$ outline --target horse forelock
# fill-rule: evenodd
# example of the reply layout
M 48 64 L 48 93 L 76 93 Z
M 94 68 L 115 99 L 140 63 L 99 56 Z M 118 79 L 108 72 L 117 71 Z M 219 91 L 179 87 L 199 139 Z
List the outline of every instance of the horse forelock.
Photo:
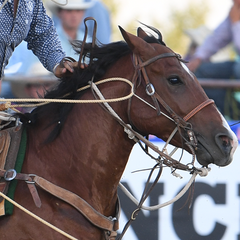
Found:
M 166 46 L 166 45 L 163 40 L 163 38 L 161 32 L 157 29 L 151 26 L 147 25 L 143 23 L 140 23 L 149 29 L 153 32 L 154 32 L 157 37 L 156 37 L 151 34 L 145 37 L 144 40 L 149 43 L 156 43 L 160 44 L 164 46 Z

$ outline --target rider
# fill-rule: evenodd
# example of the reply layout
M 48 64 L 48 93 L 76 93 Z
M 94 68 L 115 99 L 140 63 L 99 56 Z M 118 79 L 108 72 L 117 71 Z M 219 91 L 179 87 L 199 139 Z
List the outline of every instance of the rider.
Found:
M 31 49 L 33 52 L 39 59 L 45 68 L 54 73 L 56 77 L 61 77 L 67 70 L 73 73 L 73 67 L 77 66 L 77 64 L 69 61 L 62 61 L 65 56 L 59 40 L 52 20 L 46 13 L 45 7 L 43 5 L 42 0 L 30 0 L 26 1 L 22 0 L 0 0 L 0 27 L 1 31 L 0 38 L 0 79 L 2 79 L 4 74 L 4 70 L 15 48 L 24 40 L 28 43 L 28 49 Z M 0 82 L 0 90 L 1 88 L 1 80 Z

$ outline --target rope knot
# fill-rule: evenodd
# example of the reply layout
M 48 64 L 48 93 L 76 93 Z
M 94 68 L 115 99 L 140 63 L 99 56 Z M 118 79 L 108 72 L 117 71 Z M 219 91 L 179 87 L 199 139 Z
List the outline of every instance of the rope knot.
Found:
M 0 111 L 2 111 L 6 110 L 11 106 L 11 102 L 8 102 L 0 104 Z
M 208 175 L 208 172 L 212 169 L 208 168 L 199 168 L 201 169 L 197 169 L 198 173 L 201 177 L 204 177 Z
M 134 139 L 135 138 L 135 134 L 130 130 L 132 129 L 131 125 L 127 124 L 127 126 L 130 128 L 124 127 L 124 132 L 127 133 L 129 139 Z

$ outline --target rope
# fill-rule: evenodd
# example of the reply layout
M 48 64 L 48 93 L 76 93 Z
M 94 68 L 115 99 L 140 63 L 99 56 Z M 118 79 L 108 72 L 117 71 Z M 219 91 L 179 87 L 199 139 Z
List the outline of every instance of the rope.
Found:
M 211 169 L 200 168 L 202 169 L 197 169 L 197 170 L 193 172 L 192 176 L 189 181 L 181 191 L 172 199 L 162 204 L 157 205 L 148 207 L 143 205 L 141 207 L 142 209 L 152 211 L 157 210 L 164 207 L 169 205 L 175 202 L 183 196 L 187 191 L 194 181 L 196 177 L 199 173 L 200 176 L 206 176 L 209 170 Z M 119 186 L 123 192 L 127 195 L 132 202 L 138 206 L 138 201 L 124 186 L 120 183 L 119 182 Z
M 6 195 L 1 192 L 0 191 L 0 196 L 1 196 L 8 201 L 26 213 L 37 220 L 44 224 L 53 229 L 59 233 L 72 240 L 78 240 L 78 239 L 70 235 L 58 228 L 44 220 L 31 212 L 10 198 L 6 196 Z
M 95 83 L 94 82 L 90 82 L 92 88 L 101 100 L 102 101 L 105 99 L 101 92 L 100 91 L 97 87 Z M 103 103 L 108 111 L 116 118 L 122 121 L 122 120 L 118 115 L 111 107 L 107 102 L 105 102 Z
M 78 92 L 93 87 L 95 91 L 97 91 L 99 96 L 100 94 L 101 96 L 101 100 L 77 100 L 55 99 L 1 99 L 1 101 L 6 102 L 6 106 L 13 109 L 13 108 L 21 106 L 27 107 L 28 106 L 37 106 L 46 104 L 50 102 L 71 103 L 103 103 L 107 104 L 107 102 L 113 102 L 122 101 L 127 99 L 133 96 L 133 84 L 129 80 L 122 78 L 108 78 L 91 85 L 83 87 L 77 90 Z M 107 82 L 109 82 L 110 81 L 122 81 L 128 83 L 131 87 L 132 90 L 130 94 L 124 97 L 111 99 L 104 99 L 103 94 L 102 96 L 100 92 L 97 88 L 96 85 Z M 8 201 L 32 217 L 66 237 L 73 240 L 79 240 L 77 239 L 51 224 L 34 214 L 1 192 L 0 191 L 0 196 L 1 196 Z M 29 105 L 11 105 L 10 101 L 21 102 L 43 102 L 39 104 Z
M 153 106 L 149 103 L 134 93 L 134 96 L 149 106 L 155 110 L 156 110 L 156 107 Z M 173 119 L 163 112 L 161 112 L 161 114 L 170 120 L 174 122 L 174 119 Z
M 98 85 L 106 82 L 115 81 L 121 81 L 126 83 L 130 85 L 132 90 L 131 93 L 123 97 L 110 99 L 95 100 L 97 99 L 91 100 L 80 100 L 60 99 L 13 99 L 1 99 L 1 102 L 6 102 L 6 106 L 7 108 L 26 107 L 35 107 L 50 103 L 72 103 L 70 104 L 77 103 L 98 103 L 113 102 L 117 102 L 126 100 L 130 98 L 134 95 L 133 90 L 133 86 L 132 82 L 127 79 L 123 78 L 107 78 L 109 79 L 104 79 L 94 84 Z M 8 104 L 11 102 L 37 102 L 40 104 L 20 104 L 14 105 Z M 76 90 L 79 92 L 87 89 L 90 88 L 90 85 L 89 85 Z M 64 96 L 65 98 L 68 94 Z
M 192 175 L 192 176 L 189 181 L 176 197 L 169 201 L 155 206 L 147 207 L 142 204 L 140 208 L 144 209 L 145 210 L 153 211 L 164 207 L 171 204 L 176 201 L 183 196 L 192 184 L 198 174 L 201 176 L 206 176 L 208 173 L 209 169 L 202 168 L 200 169 L 195 169 L 195 170 Z M 119 182 L 119 186 L 128 197 L 138 206 L 139 206 L 139 204 L 138 200 L 134 198 L 132 194 Z M 109 112 L 117 119 L 118 119 L 121 124 L 122 120 L 111 107 L 108 103 L 105 102 L 104 105 Z M 97 87 L 95 83 L 91 82 L 91 86 L 101 100 L 105 99 L 104 98 L 104 97 L 101 93 Z M 175 129 L 172 134 L 171 134 L 169 139 L 171 139 L 175 134 L 177 130 L 177 128 L 175 128 Z M 213 102 L 206 103 L 205 101 L 204 103 L 199 106 L 201 107 L 209 104 Z M 164 147 L 165 148 L 168 143 L 169 142 L 167 142 Z M 196 109 L 195 107 L 194 111 Z M 193 110 L 191 113 L 192 114 Z M 134 135 L 132 132 L 131 133 Z M 174 150 L 172 153 L 173 154 Z

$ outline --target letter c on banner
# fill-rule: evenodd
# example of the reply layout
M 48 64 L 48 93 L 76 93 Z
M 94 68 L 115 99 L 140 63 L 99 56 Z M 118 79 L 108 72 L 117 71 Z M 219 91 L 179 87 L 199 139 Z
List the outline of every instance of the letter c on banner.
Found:
M 200 182 L 196 182 L 194 188 L 192 207 L 188 210 L 188 206 L 189 202 L 187 198 L 192 196 L 188 191 L 183 197 L 173 204 L 172 213 L 172 222 L 177 236 L 181 239 L 207 240 L 222 239 L 227 227 L 215 221 L 215 225 L 211 233 L 207 235 L 199 235 L 194 227 L 193 220 L 193 210 L 196 199 L 200 196 L 204 194 L 210 196 L 214 200 L 215 204 L 226 204 L 226 184 L 216 184 L 216 186 L 211 186 L 205 183 Z M 206 212 L 206 214 L 211 214 L 211 212 Z

